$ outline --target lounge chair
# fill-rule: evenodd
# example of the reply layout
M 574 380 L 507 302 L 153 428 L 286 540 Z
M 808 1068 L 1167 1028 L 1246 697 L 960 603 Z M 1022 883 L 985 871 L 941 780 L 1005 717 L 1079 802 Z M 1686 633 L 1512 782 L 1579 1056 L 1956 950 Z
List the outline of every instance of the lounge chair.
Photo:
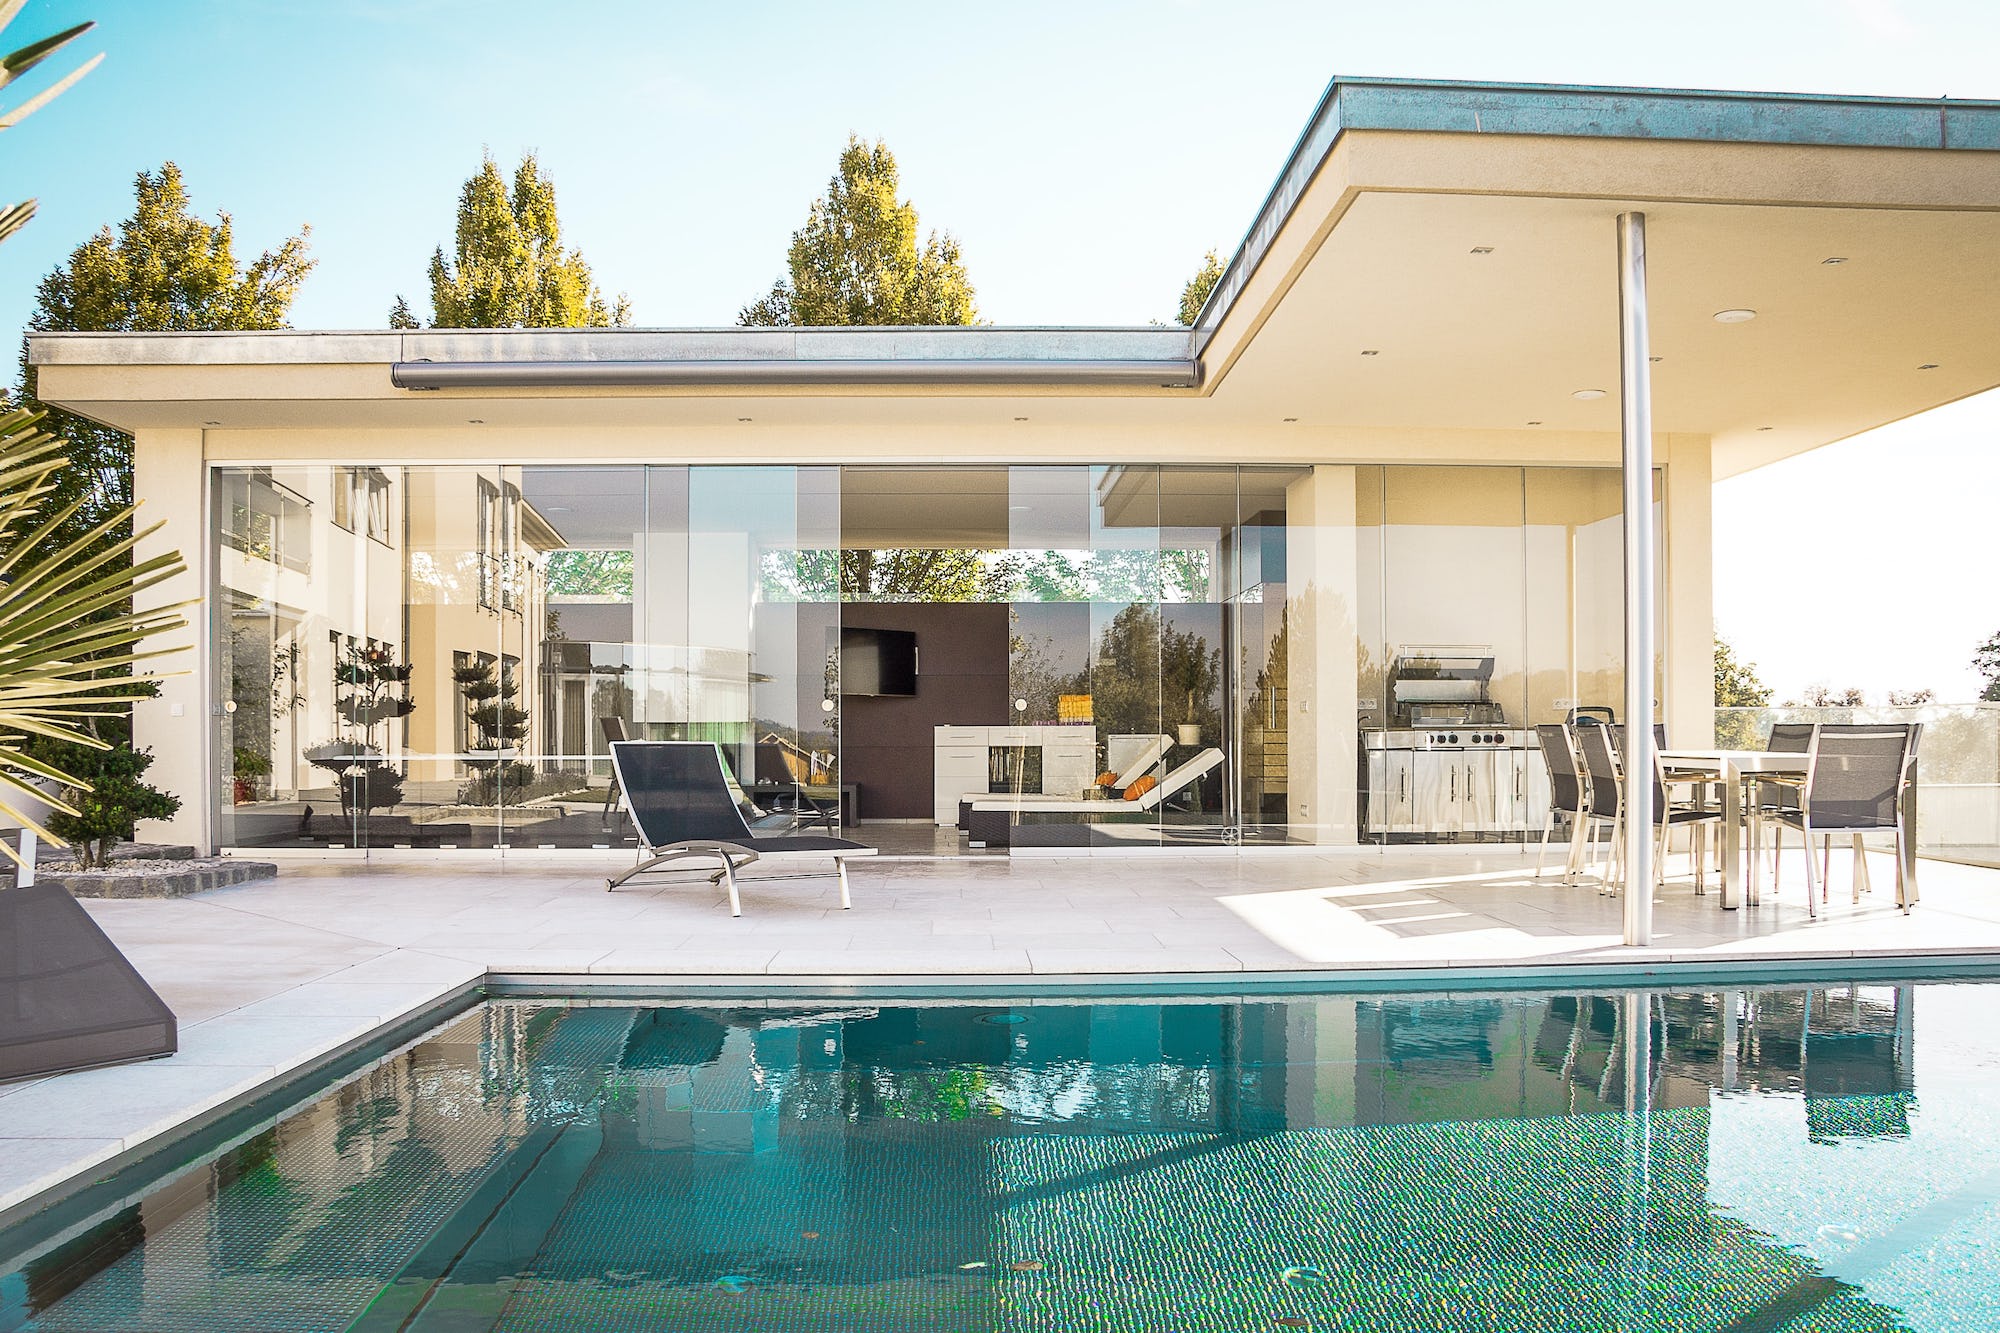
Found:
M 741 915 L 736 871 L 759 861 L 831 860 L 839 883 L 842 909 L 851 908 L 845 861 L 850 857 L 875 855 L 875 847 L 831 836 L 762 836 L 758 825 L 772 820 L 743 797 L 728 770 L 718 745 L 707 741 L 620 741 L 610 745 L 614 772 L 648 860 L 607 882 L 608 891 L 636 876 L 653 870 L 699 868 L 673 864 L 687 861 L 721 863 L 709 882 L 727 882 L 732 917 Z M 806 878 L 814 875 L 781 875 L 766 878 Z
M 1154 786 L 1131 800 L 1112 795 L 1104 799 L 1037 798 L 1031 805 L 1020 798 L 1001 797 L 972 801 L 968 819 L 970 842 L 976 846 L 1009 846 L 1015 823 L 1090 825 L 1094 823 L 1121 822 L 1156 811 L 1168 800 L 1225 761 L 1221 749 L 1209 748 L 1172 770 Z
M 1106 788 L 1120 793 L 1159 766 L 1174 742 L 1167 734 L 1110 737 L 1108 757 L 1117 762 L 1117 750 L 1124 749 L 1129 755 Z M 1080 798 L 1076 793 L 969 793 L 959 798 L 957 827 L 961 831 L 970 833 L 970 809 L 977 803 L 993 809 L 1004 803 L 1015 810 L 1067 809 Z

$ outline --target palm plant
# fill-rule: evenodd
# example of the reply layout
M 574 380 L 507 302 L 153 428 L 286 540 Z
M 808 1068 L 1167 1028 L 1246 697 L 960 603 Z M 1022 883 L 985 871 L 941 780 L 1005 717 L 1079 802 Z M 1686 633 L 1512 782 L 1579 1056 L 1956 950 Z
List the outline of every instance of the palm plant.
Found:
M 94 22 L 85 22 L 0 57 L 0 90 L 4 88 L 94 26 Z M 103 59 L 100 53 L 49 88 L 14 109 L 0 112 L 0 130 L 11 128 L 76 83 Z M 33 216 L 36 201 L 29 200 L 15 205 L 0 205 L 0 241 L 19 229 Z M 26 4 L 26 0 L 0 0 L 0 30 L 4 30 Z
M 180 613 L 192 600 L 138 612 L 132 598 L 186 572 L 178 551 L 136 559 L 135 548 L 162 525 L 134 531 L 135 506 L 125 507 L 88 532 L 64 542 L 51 535 L 85 503 L 81 498 L 45 513 L 43 504 L 56 489 L 55 475 L 67 464 L 60 439 L 37 428 L 43 413 L 19 409 L 0 415 L 0 813 L 58 846 L 67 846 L 31 815 L 44 805 L 74 817 L 79 811 L 50 790 L 54 787 L 89 792 L 90 784 L 28 752 L 34 737 L 106 751 L 112 746 L 93 732 L 93 722 L 122 714 L 133 700 L 150 696 L 155 684 L 149 675 L 122 674 L 181 647 L 145 648 L 146 639 L 187 626 Z M 1 842 L 0 849 L 19 865 L 20 855 Z

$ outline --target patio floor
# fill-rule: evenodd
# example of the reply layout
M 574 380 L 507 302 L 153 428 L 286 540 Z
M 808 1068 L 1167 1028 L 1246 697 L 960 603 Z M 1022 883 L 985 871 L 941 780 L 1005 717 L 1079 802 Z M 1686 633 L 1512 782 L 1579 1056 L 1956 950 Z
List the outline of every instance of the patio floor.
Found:
M 1654 947 L 1621 946 L 1622 900 L 1533 875 L 1533 850 L 1493 848 L 877 860 L 852 870 L 854 910 L 841 912 L 831 878 L 759 883 L 755 869 L 742 876 L 744 916 L 731 919 L 722 893 L 695 876 L 655 877 L 606 893 L 603 880 L 628 860 L 288 862 L 279 877 L 177 900 L 90 900 L 88 909 L 181 1018 L 181 1051 L 167 1060 L 0 1086 L 0 1224 L 64 1180 L 129 1160 L 191 1120 L 281 1085 L 290 1073 L 485 979 L 540 981 L 557 990 L 587 984 L 720 984 L 734 978 L 772 989 L 900 979 L 976 984 L 1237 977 L 1246 992 L 1282 977 L 1321 973 L 1329 984 L 1409 970 L 1412 987 L 1509 969 L 1544 974 L 1558 988 L 1612 968 L 1926 956 L 2000 965 L 2000 870 L 1925 861 L 1921 905 L 1908 917 L 1894 909 L 1887 858 L 1876 861 L 1874 896 L 1849 904 L 1844 857 L 1835 857 L 1833 906 L 1815 923 L 1804 911 L 1803 868 L 1792 854 L 1783 901 L 1727 913 L 1677 880 L 1656 901 Z

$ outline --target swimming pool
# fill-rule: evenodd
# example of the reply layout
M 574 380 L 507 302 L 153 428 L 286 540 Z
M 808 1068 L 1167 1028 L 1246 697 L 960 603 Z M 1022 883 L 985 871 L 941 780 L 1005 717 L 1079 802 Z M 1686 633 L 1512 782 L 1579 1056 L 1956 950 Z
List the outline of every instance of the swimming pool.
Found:
M 292 1331 L 961 1330 L 1865 1330 L 2000 1328 L 2000 1045 L 1991 984 L 1845 984 L 1729 991 L 1388 995 L 705 1005 L 490 1000 L 208 1161 L 187 1168 L 0 1279 L 0 1330 Z

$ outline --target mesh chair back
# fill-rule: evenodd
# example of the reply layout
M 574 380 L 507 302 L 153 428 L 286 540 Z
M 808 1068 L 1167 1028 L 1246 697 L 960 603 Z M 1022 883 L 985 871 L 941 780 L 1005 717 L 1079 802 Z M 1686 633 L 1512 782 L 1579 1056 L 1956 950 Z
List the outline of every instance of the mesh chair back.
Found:
M 1815 726 L 1811 723 L 1775 723 L 1772 728 L 1767 744 L 1767 752 L 1804 754 L 1810 752 Z M 1798 788 L 1789 784 L 1771 784 L 1759 789 L 1767 794 L 1762 798 L 1767 809 L 1774 808 L 1780 811 L 1793 812 L 1800 808 Z
M 1611 818 L 1618 814 L 1620 798 L 1617 762 L 1613 754 L 1611 734 L 1614 727 L 1600 726 L 1579 726 L 1575 732 L 1585 775 L 1589 781 L 1589 812 L 1596 816 Z
M 1897 826 L 1898 804 L 1912 743 L 1910 727 L 1820 726 L 1812 750 L 1804 802 L 1812 829 L 1892 829 Z
M 689 839 L 741 839 L 753 836 L 734 795 L 717 744 L 705 741 L 623 741 L 612 744 L 613 763 L 635 823 L 646 845 L 654 848 Z
M 1767 752 L 1780 753 L 1809 753 L 1815 724 L 1807 723 L 1775 723 L 1772 728 L 1767 744 Z
M 1561 723 L 1538 724 L 1535 729 L 1549 775 L 1552 809 L 1573 814 L 1581 811 L 1582 785 L 1568 728 Z

